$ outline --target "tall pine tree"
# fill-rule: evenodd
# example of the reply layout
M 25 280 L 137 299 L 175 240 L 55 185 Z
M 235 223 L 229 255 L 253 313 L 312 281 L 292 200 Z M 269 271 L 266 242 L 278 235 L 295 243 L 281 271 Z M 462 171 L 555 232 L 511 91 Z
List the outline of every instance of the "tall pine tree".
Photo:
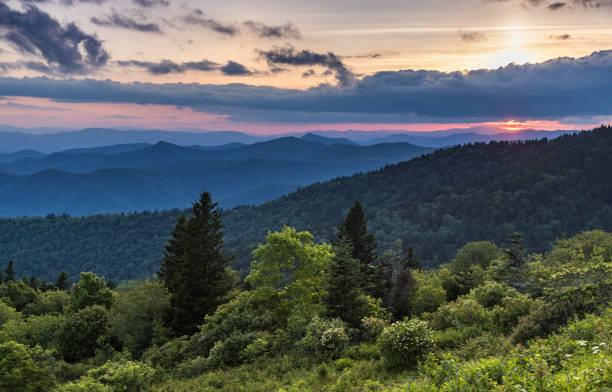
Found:
M 352 244 L 346 235 L 339 239 L 334 246 L 334 253 L 328 277 L 327 290 L 325 301 L 328 316 L 334 318 L 340 318 L 355 328 L 359 327 L 361 311 L 364 304 L 360 297 L 359 282 L 360 278 L 359 261 L 352 256 Z
M 203 192 L 198 201 L 193 204 L 193 214 L 190 218 L 180 217 L 170 239 L 163 257 L 158 275 L 171 295 L 171 307 L 166 319 L 167 326 L 178 336 L 195 333 L 205 316 L 213 313 L 219 305 L 225 302 L 228 294 L 235 284 L 235 277 L 229 266 L 231 259 L 223 251 L 223 234 L 220 213 L 216 209 L 217 204 L 212 202 L 210 193 Z
M 5 270 L 4 279 L 5 282 L 13 281 L 15 280 L 14 261 L 12 260 L 10 260 Z
M 61 291 L 67 291 L 69 288 L 69 279 L 67 274 L 63 269 L 58 277 L 56 284 L 57 289 Z
M 338 228 L 338 242 L 345 237 L 350 241 L 353 247 L 352 256 L 360 262 L 360 286 L 366 293 L 371 294 L 375 289 L 376 272 L 371 264 L 378 258 L 375 252 L 376 246 L 374 235 L 367 231 L 367 223 L 361 203 L 356 201 L 342 224 Z

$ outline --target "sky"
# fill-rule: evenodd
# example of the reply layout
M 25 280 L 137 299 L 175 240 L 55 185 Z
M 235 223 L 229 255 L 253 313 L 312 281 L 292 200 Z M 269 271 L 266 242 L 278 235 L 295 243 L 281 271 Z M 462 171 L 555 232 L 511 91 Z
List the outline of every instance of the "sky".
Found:
M 72 129 L 99 127 L 181 130 L 234 130 L 262 134 L 327 130 L 401 130 L 424 131 L 485 126 L 511 132 L 524 129 L 583 129 L 612 120 L 612 0 L 308 0 L 213 1 L 209 0 L 0 0 L 0 124 L 19 128 Z

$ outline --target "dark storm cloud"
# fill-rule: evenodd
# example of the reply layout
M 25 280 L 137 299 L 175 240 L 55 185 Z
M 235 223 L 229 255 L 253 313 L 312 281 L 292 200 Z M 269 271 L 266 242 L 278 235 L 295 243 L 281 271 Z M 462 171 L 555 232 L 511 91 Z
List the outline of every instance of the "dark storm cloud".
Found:
M 485 121 L 510 118 L 523 119 L 556 119 L 572 116 L 608 116 L 612 114 L 612 51 L 604 51 L 580 58 L 561 58 L 541 63 L 521 65 L 512 64 L 498 69 L 463 72 L 416 71 L 412 70 L 380 72 L 356 81 L 352 87 L 317 86 L 306 91 L 240 84 L 225 85 L 126 83 L 90 79 L 80 80 L 56 80 L 44 77 L 34 78 L 0 78 L 0 96 L 29 96 L 79 102 L 127 102 L 143 104 L 163 104 L 187 107 L 208 112 L 229 115 L 229 119 L 236 121 L 329 122 L 380 122 Z
M 156 23 L 142 23 L 128 17 L 120 15 L 114 12 L 111 14 L 100 18 L 98 17 L 92 17 L 91 22 L 99 26 L 110 27 L 114 27 L 131 30 L 143 32 L 162 33 L 160 26 Z
M 32 5 L 28 5 L 23 12 L 11 9 L 0 1 L 0 38 L 8 42 L 20 52 L 44 59 L 48 69 L 57 72 L 69 74 L 86 74 L 106 64 L 109 58 L 109 54 L 103 47 L 103 43 L 94 35 L 86 34 L 74 23 L 62 25 L 47 13 Z
M 553 11 L 562 9 L 563 8 L 567 5 L 566 4 L 561 2 L 556 2 L 551 4 L 550 5 L 549 3 L 548 8 Z
M 292 22 L 288 22 L 284 25 L 280 26 L 272 26 L 266 25 L 262 23 L 251 21 L 247 21 L 242 24 L 255 35 L 260 38 L 289 39 L 301 39 L 301 33 L 297 28 Z
M 146 69 L 150 74 L 157 75 L 163 75 L 175 73 L 182 73 L 193 70 L 202 71 L 212 71 L 218 69 L 220 64 L 206 60 L 195 62 L 176 63 L 170 60 L 163 60 L 160 62 L 153 62 L 133 60 L 127 61 L 117 61 L 118 66 L 127 67 L 132 66 Z
M 222 73 L 229 76 L 242 76 L 251 75 L 255 73 L 247 68 L 241 64 L 233 61 L 229 61 L 225 66 L 219 68 Z
M 461 40 L 465 42 L 478 42 L 487 41 L 487 38 L 485 34 L 481 32 L 473 31 L 468 31 L 458 30 L 458 34 Z
M 266 60 L 271 67 L 279 65 L 298 66 L 322 66 L 333 72 L 340 85 L 347 87 L 353 85 L 355 78 L 353 74 L 348 69 L 341 59 L 332 52 L 324 53 L 318 53 L 307 50 L 296 51 L 292 46 L 287 47 L 277 47 L 271 50 L 265 51 L 258 50 L 259 57 Z

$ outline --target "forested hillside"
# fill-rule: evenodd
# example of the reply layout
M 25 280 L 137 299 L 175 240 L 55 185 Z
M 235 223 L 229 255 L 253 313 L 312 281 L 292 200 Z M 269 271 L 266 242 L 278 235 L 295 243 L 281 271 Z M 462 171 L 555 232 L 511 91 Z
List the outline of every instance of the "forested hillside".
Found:
M 450 259 L 455 249 L 463 243 L 476 240 L 489 240 L 500 243 L 514 232 L 522 232 L 527 248 L 540 251 L 546 249 L 558 238 L 573 235 L 585 229 L 612 230 L 612 132 L 608 126 L 589 132 L 563 136 L 554 140 L 480 143 L 439 150 L 431 154 L 369 173 L 340 178 L 306 187 L 287 196 L 257 207 L 236 208 L 224 216 L 229 247 L 242 250 L 242 266 L 248 265 L 248 251 L 263 239 L 268 230 L 277 230 L 286 225 L 311 231 L 319 241 L 335 238 L 336 226 L 355 200 L 360 200 L 369 218 L 369 228 L 376 236 L 382 248 L 387 248 L 397 239 L 411 245 L 428 266 L 436 266 Z
M 239 254 L 233 265 L 246 275 L 251 259 L 250 252 L 263 241 L 268 230 L 276 230 L 288 225 L 313 232 L 317 240 L 335 239 L 336 227 L 356 199 L 361 200 L 369 220 L 368 227 L 376 236 L 380 249 L 386 249 L 397 239 L 413 247 L 426 266 L 434 266 L 448 261 L 459 246 L 467 241 L 486 240 L 502 243 L 514 231 L 522 233 L 527 249 L 544 252 L 557 239 L 591 229 L 612 231 L 612 132 L 609 127 L 548 141 L 498 142 L 450 148 L 377 171 L 312 185 L 282 198 L 258 207 L 240 207 L 223 213 L 228 250 Z M 64 267 L 74 279 L 81 270 L 92 270 L 115 280 L 149 276 L 155 269 L 164 244 L 179 215 L 178 211 L 124 215 L 104 215 L 81 218 L 56 217 L 0 220 L 0 264 L 14 258 L 19 273 L 35 274 L 53 280 Z

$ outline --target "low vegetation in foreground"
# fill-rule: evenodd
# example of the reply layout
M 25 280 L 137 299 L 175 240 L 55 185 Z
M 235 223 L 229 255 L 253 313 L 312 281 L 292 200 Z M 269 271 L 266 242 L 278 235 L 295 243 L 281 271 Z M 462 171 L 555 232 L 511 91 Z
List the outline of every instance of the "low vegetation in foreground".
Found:
M 612 390 L 611 311 L 609 305 L 612 294 L 612 234 L 594 230 L 558 241 L 550 251 L 538 255 L 525 249 L 518 233 L 499 246 L 488 241 L 466 243 L 438 270 L 424 270 L 413 249 L 398 242 L 382 255 L 377 254 L 373 235 L 369 234 L 361 205 L 356 202 L 339 229 L 337 239 L 331 244 L 314 242 L 312 234 L 287 227 L 267 235 L 266 242 L 254 251 L 250 274 L 241 282 L 229 267 L 231 258 L 224 253 L 220 216 L 207 193 L 203 193 L 190 218 L 179 218 L 154 280 L 124 282 L 111 290 L 104 278 L 85 272 L 70 288 L 65 273 L 53 284 L 39 282 L 36 278 L 17 280 L 12 263 L 5 268 L 0 286 L 0 391 L 25 392 L 252 391 L 604 391 Z

